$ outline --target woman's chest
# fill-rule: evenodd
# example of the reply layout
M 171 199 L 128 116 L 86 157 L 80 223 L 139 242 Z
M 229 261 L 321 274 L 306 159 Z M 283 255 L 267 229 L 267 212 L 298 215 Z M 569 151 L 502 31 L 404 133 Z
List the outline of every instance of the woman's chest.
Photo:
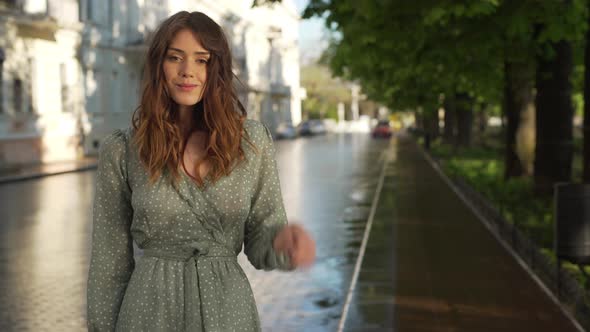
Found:
M 184 149 L 182 159 L 183 165 L 182 169 L 193 178 L 197 178 L 197 174 L 202 180 L 209 173 L 211 166 L 209 162 L 198 162 L 206 158 L 205 139 L 204 134 L 195 131 L 188 139 Z
M 183 227 L 192 225 L 198 227 L 203 224 L 213 225 L 226 229 L 241 226 L 248 216 L 252 201 L 252 189 L 251 182 L 247 181 L 248 176 L 247 169 L 238 169 L 214 183 L 208 183 L 205 188 L 200 188 L 183 174 L 175 187 L 164 175 L 156 183 L 152 184 L 146 179 L 136 182 L 132 189 L 132 203 L 135 223 L 144 224 L 154 231 L 179 226 Z

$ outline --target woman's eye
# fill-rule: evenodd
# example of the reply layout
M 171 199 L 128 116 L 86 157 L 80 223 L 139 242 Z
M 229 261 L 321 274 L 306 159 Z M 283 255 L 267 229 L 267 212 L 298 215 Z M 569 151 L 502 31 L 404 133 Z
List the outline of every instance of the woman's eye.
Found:
M 175 61 L 180 61 L 181 59 L 180 57 L 172 55 L 173 56 L 168 56 L 168 58 L 167 56 L 168 60 Z
M 205 59 L 200 59 L 196 61 L 200 62 L 199 63 L 203 64 L 207 64 L 209 62 Z

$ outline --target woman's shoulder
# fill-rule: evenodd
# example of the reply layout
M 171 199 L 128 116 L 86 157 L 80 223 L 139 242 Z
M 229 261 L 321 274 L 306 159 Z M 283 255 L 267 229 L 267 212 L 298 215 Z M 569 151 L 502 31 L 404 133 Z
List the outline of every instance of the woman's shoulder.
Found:
M 266 125 L 261 122 L 257 120 L 251 119 L 246 119 L 244 123 L 244 128 L 247 133 L 251 139 L 255 141 L 255 143 L 261 143 L 261 141 L 265 141 L 270 134 L 270 132 Z
M 111 157 L 124 155 L 127 143 L 129 139 L 131 132 L 131 128 L 126 128 L 124 129 L 117 129 L 113 130 L 108 134 L 104 137 L 100 143 L 99 150 L 99 156 L 109 156 Z
M 244 128 L 250 135 L 261 134 L 264 130 L 265 126 L 260 121 L 252 119 L 246 119 L 244 122 Z

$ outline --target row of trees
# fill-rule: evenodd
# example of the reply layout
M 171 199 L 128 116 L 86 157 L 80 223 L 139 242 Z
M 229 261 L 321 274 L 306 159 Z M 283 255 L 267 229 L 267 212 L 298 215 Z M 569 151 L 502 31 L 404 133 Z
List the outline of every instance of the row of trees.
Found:
M 555 182 L 570 182 L 572 175 L 573 141 L 573 89 L 584 90 L 585 107 L 584 138 L 584 180 L 590 183 L 590 70 L 584 72 L 583 68 L 590 68 L 590 47 L 588 29 L 588 10 L 590 2 L 582 0 L 559 0 L 549 1 L 527 0 L 478 0 L 432 1 L 381 0 L 369 1 L 343 0 L 311 0 L 304 13 L 304 17 L 322 16 L 335 37 L 327 51 L 334 74 L 350 80 L 358 80 L 369 98 L 387 105 L 392 109 L 413 109 L 421 116 L 426 130 L 438 131 L 437 109 L 443 104 L 445 109 L 445 124 L 443 139 L 462 145 L 469 144 L 475 108 L 485 108 L 489 105 L 501 105 L 503 116 L 506 121 L 505 140 L 505 178 L 525 175 L 525 168 L 517 155 L 516 134 L 523 121 L 534 119 L 536 129 L 534 175 L 537 192 L 549 194 Z M 526 116 L 532 110 L 536 112 L 535 117 Z
M 351 99 L 350 87 L 344 82 L 332 76 L 328 66 L 320 62 L 312 64 L 309 64 L 301 67 L 301 84 L 306 90 L 307 96 L 303 101 L 302 110 L 304 119 L 324 119 L 329 118 L 338 120 L 337 110 L 339 102 L 349 106 Z

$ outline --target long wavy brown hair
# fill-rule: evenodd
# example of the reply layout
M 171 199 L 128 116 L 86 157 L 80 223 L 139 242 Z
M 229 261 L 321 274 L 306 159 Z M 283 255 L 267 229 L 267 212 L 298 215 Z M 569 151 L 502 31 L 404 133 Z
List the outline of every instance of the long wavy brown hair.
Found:
M 190 29 L 205 49 L 211 53 L 207 66 L 207 80 L 205 84 L 202 101 L 193 106 L 195 113 L 193 127 L 207 132 L 205 144 L 206 156 L 193 165 L 188 165 L 196 170 L 196 177 L 186 173 L 202 187 L 205 181 L 199 174 L 198 169 L 204 162 L 209 162 L 210 168 L 207 177 L 213 182 L 230 173 L 236 165 L 244 159 L 244 152 L 240 143 L 243 136 L 251 144 L 242 126 L 246 118 L 246 110 L 239 100 L 233 83 L 232 58 L 227 39 L 221 27 L 206 15 L 200 12 L 181 11 L 163 21 L 153 35 L 147 52 L 142 81 L 142 93 L 140 103 L 133 115 L 132 123 L 134 129 L 133 142 L 137 147 L 140 160 L 147 169 L 151 183 L 155 182 L 161 174 L 167 170 L 173 183 L 177 183 L 180 177 L 179 166 L 184 166 L 183 155 L 188 137 L 183 137 L 178 121 L 179 117 L 178 106 L 166 92 L 163 64 L 167 50 L 176 33 L 183 29 Z

